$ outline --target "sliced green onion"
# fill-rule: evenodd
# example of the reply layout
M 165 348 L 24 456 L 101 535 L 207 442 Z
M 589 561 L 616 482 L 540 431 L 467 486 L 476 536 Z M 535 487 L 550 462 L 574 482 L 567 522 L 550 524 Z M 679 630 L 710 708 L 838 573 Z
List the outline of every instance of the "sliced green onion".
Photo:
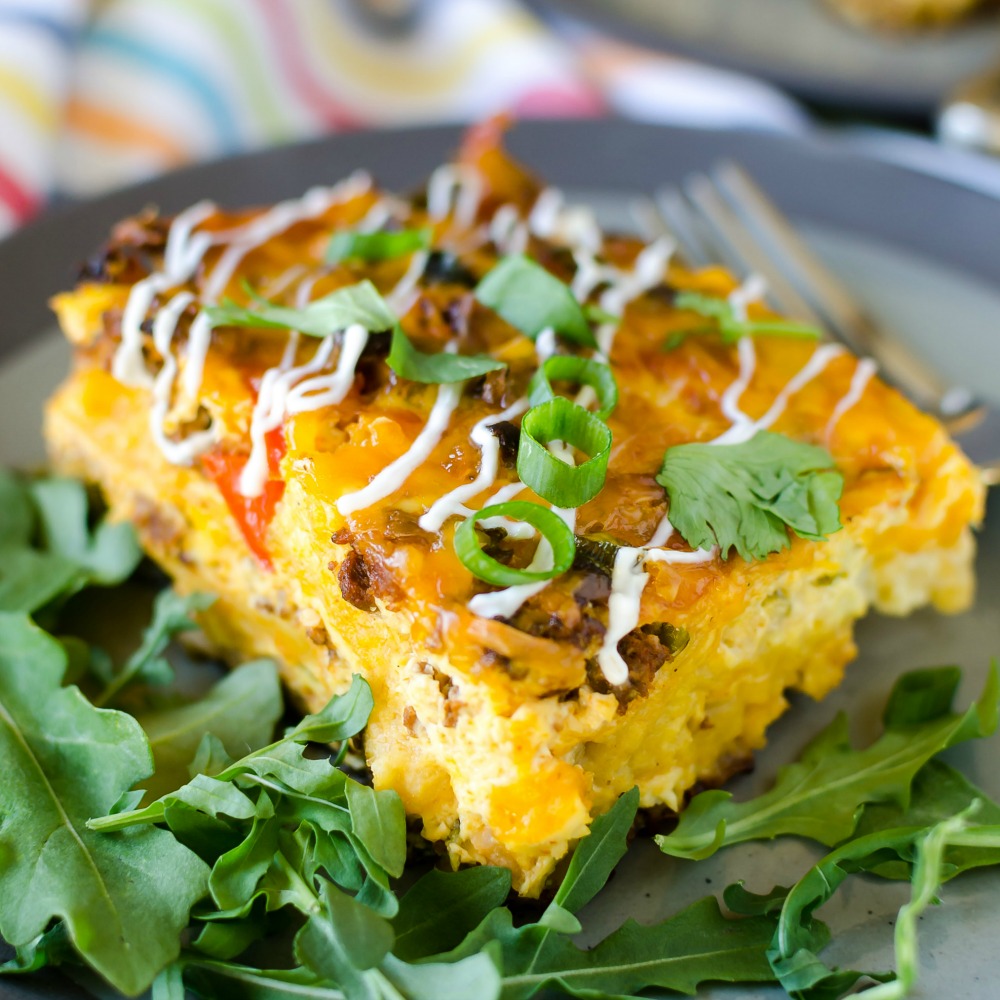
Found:
M 606 424 L 594 414 L 562 397 L 556 397 L 530 409 L 523 418 L 517 460 L 517 472 L 522 481 L 538 495 L 556 506 L 564 508 L 578 507 L 594 497 L 604 485 L 613 434 Z M 565 442 L 591 456 L 577 467 L 569 465 L 550 453 L 545 445 L 552 440 Z
M 783 319 L 751 320 L 741 320 L 736 317 L 733 307 L 727 299 L 695 292 L 682 292 L 676 296 L 675 303 L 677 308 L 694 312 L 717 321 L 717 328 L 725 344 L 733 344 L 743 337 L 764 334 L 805 339 L 820 339 L 823 332 L 813 326 Z M 665 348 L 670 350 L 678 346 L 690 335 L 715 331 L 715 327 L 707 326 L 673 333 L 668 339 Z
M 253 307 L 242 307 L 228 300 L 220 306 L 206 306 L 205 311 L 213 327 L 224 326 L 294 329 L 311 336 L 323 337 L 357 323 L 372 333 L 391 329 L 396 325 L 397 319 L 379 292 L 368 279 L 355 284 L 341 288 L 300 308 L 279 306 L 250 291 L 255 303 Z
M 397 231 L 365 233 L 349 231 L 337 232 L 332 236 L 325 255 L 326 262 L 332 264 L 348 259 L 356 259 L 367 262 L 375 262 L 398 258 L 431 245 L 432 231 L 427 228 L 405 229 Z
M 560 575 L 571 567 L 575 552 L 575 539 L 572 531 L 566 523 L 550 509 L 529 501 L 511 501 L 484 508 L 463 521 L 455 531 L 454 548 L 463 565 L 475 576 L 491 584 L 503 587 L 548 580 Z M 553 567 L 547 571 L 519 569 L 507 566 L 488 555 L 481 548 L 475 529 L 477 521 L 495 516 L 506 517 L 530 524 L 537 529 L 550 545 L 553 555 Z
M 475 291 L 475 297 L 483 305 L 493 310 L 509 323 L 533 340 L 546 328 L 551 328 L 569 340 L 593 347 L 597 346 L 593 333 L 583 310 L 568 286 L 534 261 L 523 255 L 512 255 L 504 258 L 480 281 Z
M 397 324 L 393 329 L 390 352 L 387 359 L 388 366 L 402 378 L 417 382 L 434 384 L 458 382 L 477 377 L 486 373 L 506 367 L 504 363 L 486 355 L 463 355 L 444 352 L 424 353 L 415 346 Z
M 622 317 L 611 313 L 597 305 L 591 304 L 584 304 L 583 309 L 586 318 L 593 323 L 619 323 Z
M 618 398 L 617 384 L 609 366 L 594 359 L 568 355 L 553 355 L 545 360 L 532 378 L 528 386 L 528 397 L 531 405 L 535 406 L 557 397 L 551 386 L 552 381 L 569 381 L 591 387 L 597 395 L 600 408 L 594 414 L 601 420 L 606 420 L 617 404 Z

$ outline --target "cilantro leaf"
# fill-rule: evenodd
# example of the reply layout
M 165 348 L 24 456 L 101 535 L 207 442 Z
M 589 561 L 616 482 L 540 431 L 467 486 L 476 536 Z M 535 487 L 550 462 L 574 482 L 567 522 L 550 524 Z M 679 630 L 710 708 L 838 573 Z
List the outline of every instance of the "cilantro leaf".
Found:
M 259 328 L 293 329 L 312 336 L 323 337 L 358 323 L 370 332 L 391 330 L 398 320 L 371 281 L 366 279 L 353 285 L 343 287 L 300 308 L 280 306 L 258 296 L 253 306 L 244 307 L 228 300 L 220 306 L 210 306 L 205 309 L 213 327 L 224 326 Z
M 367 262 L 377 262 L 401 257 L 418 250 L 427 248 L 431 245 L 432 232 L 428 227 L 419 229 L 405 229 L 388 232 L 376 232 L 366 233 L 347 231 L 337 232 L 331 238 L 324 258 L 329 265 L 348 259 L 355 259 Z
M 413 381 L 430 384 L 451 383 L 474 378 L 489 372 L 505 368 L 506 364 L 485 354 L 467 355 L 445 352 L 426 353 L 417 349 L 398 324 L 393 329 L 390 352 L 387 358 L 388 365 L 400 377 Z
M 62 919 L 72 943 L 84 960 L 116 987 L 134 995 L 147 987 L 160 969 L 177 955 L 191 905 L 206 891 L 207 867 L 165 831 L 145 829 L 123 837 L 109 837 L 87 830 L 86 819 L 106 812 L 125 791 L 150 773 L 152 759 L 140 725 L 124 714 L 92 708 L 76 687 L 61 687 L 66 657 L 58 643 L 20 615 L 0 614 L 0 757 L 4 762 L 4 779 L 0 789 L 0 934 L 15 947 L 25 948 L 43 934 L 53 918 Z
M 956 667 L 912 672 L 899 678 L 885 713 L 886 732 L 864 751 L 850 748 L 845 715 L 839 715 L 806 749 L 798 761 L 782 769 L 772 790 L 746 802 L 734 802 L 730 793 L 716 789 L 695 796 L 681 815 L 677 828 L 670 834 L 655 837 L 658 847 L 669 855 L 692 859 L 707 858 L 721 847 L 747 841 L 797 834 L 831 846 L 852 834 L 862 807 L 867 803 L 896 803 L 905 808 L 915 774 L 938 752 L 963 741 L 992 734 L 997 729 L 1000 677 L 994 664 L 978 701 L 960 715 L 950 711 L 960 675 Z
M 746 442 L 729 445 L 690 443 L 667 448 L 657 481 L 668 492 L 670 521 L 691 547 L 708 549 L 717 544 L 724 560 L 734 546 L 744 560 L 759 559 L 789 546 L 788 526 L 800 537 L 819 542 L 841 528 L 838 504 L 844 479 L 833 467 L 833 459 L 824 449 L 798 442 L 781 434 L 761 430 Z
M 801 339 L 820 339 L 823 332 L 813 326 L 781 319 L 750 320 L 737 318 L 733 306 L 727 299 L 696 292 L 687 291 L 677 294 L 674 304 L 678 309 L 691 311 L 714 321 L 714 325 L 676 332 L 669 337 L 665 346 L 669 350 L 679 346 L 688 335 L 717 331 L 725 344 L 732 345 L 743 337 L 764 334 Z
M 592 347 L 598 347 L 585 313 L 568 286 L 536 262 L 523 255 L 511 255 L 505 257 L 486 274 L 475 289 L 475 297 L 483 305 L 491 309 L 526 336 L 533 340 L 546 328 L 551 328 L 568 339 Z

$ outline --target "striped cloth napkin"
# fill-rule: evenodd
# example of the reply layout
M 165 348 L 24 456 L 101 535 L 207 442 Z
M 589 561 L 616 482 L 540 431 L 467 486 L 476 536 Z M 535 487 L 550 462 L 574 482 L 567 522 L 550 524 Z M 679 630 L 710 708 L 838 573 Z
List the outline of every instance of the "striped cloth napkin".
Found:
M 53 194 L 84 196 L 154 175 L 188 162 L 347 129 L 404 124 L 473 120 L 506 109 L 518 116 L 575 116 L 617 113 L 658 121 L 795 129 L 805 121 L 798 107 L 772 89 L 748 78 L 618 44 L 567 18 L 542 23 L 515 0 L 421 0 L 411 23 L 393 35 L 376 29 L 364 8 L 394 0 L 0 0 L 0 236 L 33 216 Z

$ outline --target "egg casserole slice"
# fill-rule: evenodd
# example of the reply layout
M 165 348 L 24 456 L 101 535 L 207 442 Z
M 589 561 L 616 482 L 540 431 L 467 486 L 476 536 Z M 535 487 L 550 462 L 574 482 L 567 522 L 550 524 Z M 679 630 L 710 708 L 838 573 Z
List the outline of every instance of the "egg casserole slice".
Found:
M 719 783 L 746 765 L 793 688 L 819 699 L 838 683 L 853 654 L 852 624 L 872 607 L 897 616 L 929 603 L 948 613 L 967 608 L 973 594 L 973 533 L 985 503 L 980 476 L 940 425 L 878 379 L 871 365 L 764 311 L 757 282 L 738 285 L 723 269 L 688 270 L 669 244 L 602 234 L 591 216 L 505 157 L 494 124 L 473 129 L 455 162 L 439 169 L 420 193 L 406 200 L 381 191 L 363 174 L 269 208 L 230 212 L 203 202 L 171 220 L 150 212 L 123 222 L 54 309 L 76 353 L 72 372 L 47 405 L 46 434 L 54 466 L 99 485 L 115 517 L 129 521 L 180 592 L 208 591 L 218 598 L 200 619 L 212 648 L 227 659 L 273 656 L 295 701 L 314 711 L 361 673 L 376 698 L 363 746 L 376 787 L 395 789 L 425 838 L 444 844 L 452 862 L 506 865 L 520 894 L 535 895 L 591 821 L 636 784 L 644 807 L 679 810 L 692 786 Z

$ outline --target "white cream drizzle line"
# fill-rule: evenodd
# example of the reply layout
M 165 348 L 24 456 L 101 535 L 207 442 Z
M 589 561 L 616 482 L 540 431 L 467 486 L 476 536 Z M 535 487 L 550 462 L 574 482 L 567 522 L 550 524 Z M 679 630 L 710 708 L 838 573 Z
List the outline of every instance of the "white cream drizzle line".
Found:
M 122 316 L 120 343 L 113 357 L 111 369 L 115 379 L 124 385 L 152 387 L 153 377 L 147 368 L 143 354 L 143 336 L 141 327 L 157 294 L 170 288 L 186 283 L 192 276 L 212 241 L 210 234 L 193 232 L 195 227 L 215 212 L 215 204 L 203 200 L 176 216 L 168 233 L 163 270 L 150 275 L 133 285 Z
M 457 487 L 434 502 L 427 512 L 418 521 L 419 527 L 430 532 L 437 532 L 450 516 L 467 515 L 471 512 L 464 505 L 466 501 L 475 497 L 495 483 L 499 465 L 500 443 L 496 435 L 492 433 L 491 428 L 501 422 L 515 419 L 528 409 L 527 398 L 521 398 L 501 412 L 484 418 L 475 424 L 470 434 L 471 441 L 481 449 L 480 470 L 472 482 Z
M 339 513 L 345 516 L 367 507 L 392 494 L 402 487 L 409 475 L 425 462 L 438 444 L 446 431 L 452 415 L 460 400 L 465 382 L 441 384 L 426 424 L 406 452 L 379 472 L 363 489 L 340 497 L 336 503 Z
M 195 457 L 215 442 L 216 433 L 213 427 L 192 434 L 179 441 L 173 441 L 167 435 L 164 424 L 170 409 L 177 373 L 177 360 L 170 348 L 181 314 L 194 300 L 194 295 L 184 290 L 174 295 L 163 308 L 158 311 L 153 323 L 153 343 L 163 360 L 162 367 L 153 381 L 152 392 L 153 401 L 150 411 L 150 431 L 155 441 L 168 461 L 176 465 L 185 466 L 192 464 Z
M 298 331 L 292 331 L 280 364 L 264 372 L 251 421 L 251 453 L 240 475 L 239 490 L 242 495 L 252 497 L 262 493 L 269 475 L 265 435 L 283 424 L 287 416 L 341 403 L 353 385 L 357 364 L 369 338 L 369 332 L 361 325 L 352 325 L 342 335 L 332 334 L 323 339 L 309 363 L 293 368 L 299 337 Z M 426 264 L 426 252 L 417 252 L 403 277 L 387 295 L 386 300 L 397 315 L 408 310 L 406 299 L 410 296 Z M 308 304 L 316 277 L 310 277 L 297 288 L 296 307 L 303 308 Z M 334 372 L 319 375 L 328 364 L 336 341 L 340 340 L 340 351 Z
M 869 358 L 861 358 L 856 365 L 848 391 L 835 407 L 826 425 L 824 432 L 824 439 L 828 446 L 833 433 L 841 418 L 861 400 L 870 381 L 877 372 L 877 363 Z
M 528 216 L 528 227 L 531 233 L 539 237 L 595 254 L 600 251 L 603 241 L 603 237 L 592 210 L 585 205 L 565 205 L 565 194 L 557 188 L 542 189 L 537 197 Z
M 447 164 L 437 168 L 430 176 L 427 187 L 427 211 L 432 220 L 442 221 L 451 213 L 457 227 L 468 229 L 474 223 L 483 193 L 483 182 L 477 170 L 470 166 L 459 164 Z
M 494 214 L 487 227 L 488 239 L 493 242 L 500 254 L 523 254 L 527 249 L 529 234 L 528 226 L 522 219 L 519 211 L 515 205 L 507 203 L 501 206 Z
M 163 269 L 134 284 L 123 312 L 121 341 L 112 360 L 112 374 L 121 384 L 160 389 L 153 402 L 156 415 L 154 438 L 169 461 L 185 465 L 217 439 L 213 428 L 190 436 L 185 442 L 169 442 L 162 430 L 163 419 L 170 408 L 170 396 L 176 384 L 178 363 L 170 350 L 181 310 L 169 311 L 163 319 L 154 316 L 154 329 L 159 321 L 160 341 L 171 356 L 163 355 L 163 367 L 155 379 L 148 369 L 142 350 L 142 325 L 157 294 L 190 281 L 209 248 L 218 245 L 226 246 L 204 288 L 204 299 L 210 303 L 219 296 L 245 255 L 300 220 L 320 215 L 335 203 L 353 197 L 371 187 L 369 175 L 358 173 L 330 188 L 314 188 L 301 198 L 280 203 L 241 227 L 210 233 L 194 229 L 217 210 L 212 202 L 200 202 L 178 215 L 171 225 L 164 254 Z M 190 326 L 181 389 L 193 401 L 199 396 L 212 329 L 209 318 L 201 310 Z

